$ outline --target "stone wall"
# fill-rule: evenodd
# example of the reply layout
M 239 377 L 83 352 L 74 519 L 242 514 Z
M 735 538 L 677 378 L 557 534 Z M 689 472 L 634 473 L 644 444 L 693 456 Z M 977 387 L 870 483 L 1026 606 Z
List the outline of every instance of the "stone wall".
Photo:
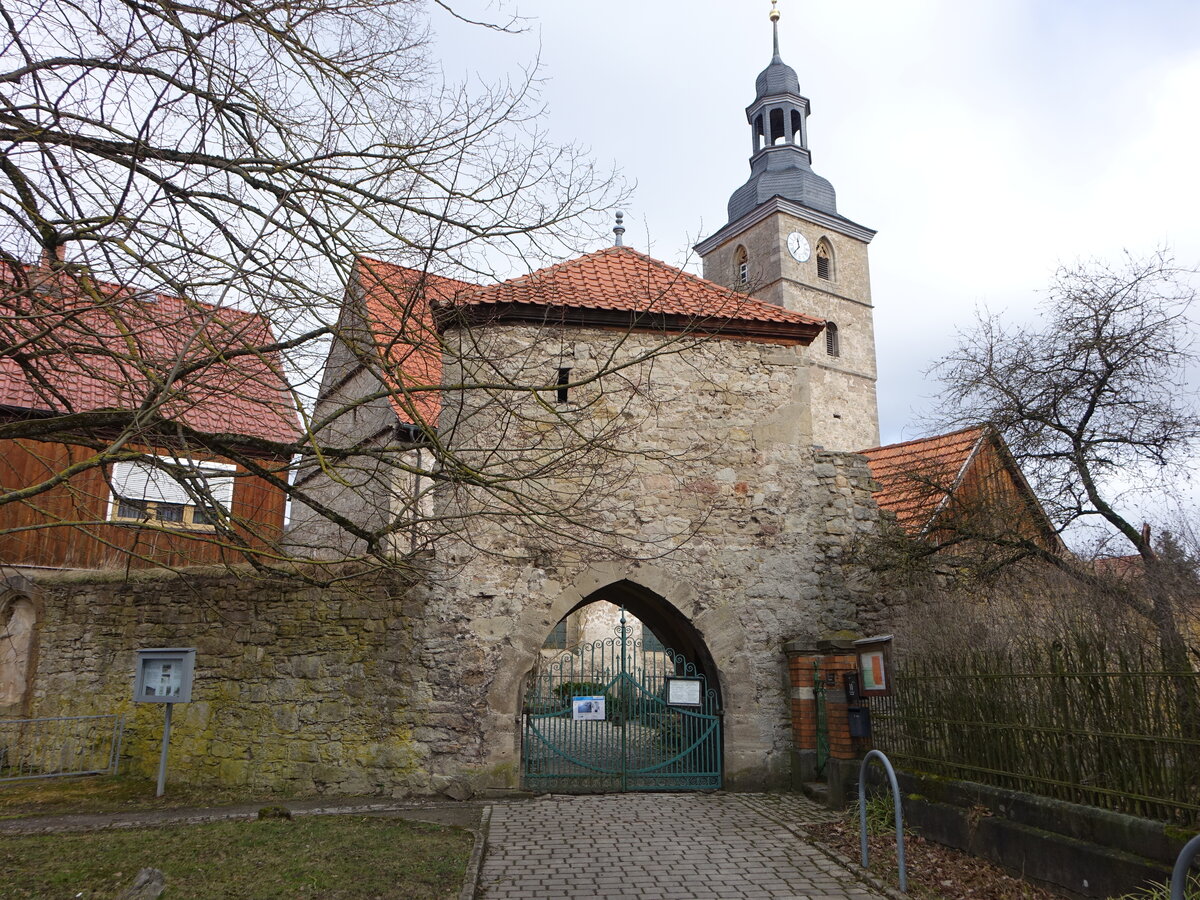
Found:
M 170 782 L 271 788 L 298 793 L 425 793 L 445 785 L 430 776 L 428 757 L 446 748 L 432 739 L 427 709 L 433 689 L 415 644 L 421 631 L 424 609 L 418 594 L 396 579 L 351 580 L 329 590 L 226 574 L 187 574 L 181 577 L 146 574 L 127 581 L 43 578 L 24 589 L 39 600 L 38 653 L 29 700 L 31 717 L 120 713 L 127 716 L 122 771 L 150 777 L 156 772 L 164 711 L 159 704 L 133 704 L 131 697 L 136 648 L 172 646 L 197 648 L 193 701 L 175 707 L 169 771 Z M 457 723 L 441 722 L 436 730 L 451 742 Z

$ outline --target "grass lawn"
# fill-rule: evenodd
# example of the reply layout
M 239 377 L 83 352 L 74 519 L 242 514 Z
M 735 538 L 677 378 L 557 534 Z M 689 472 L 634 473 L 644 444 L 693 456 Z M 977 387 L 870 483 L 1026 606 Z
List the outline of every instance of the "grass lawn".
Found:
M 142 867 L 156 867 L 165 873 L 166 890 L 162 900 L 279 900 L 283 898 L 328 898 L 332 900 L 416 900 L 457 897 L 473 842 L 467 830 L 390 818 L 351 816 L 313 816 L 287 820 L 239 821 L 200 825 L 0 838 L 0 898 L 60 898 L 86 900 L 109 900 L 129 885 Z
M 28 816 L 116 812 L 134 812 L 185 807 L 207 807 L 248 803 L 268 804 L 280 801 L 279 796 L 263 792 L 250 792 L 243 788 L 197 787 L 167 784 L 163 798 L 155 798 L 156 783 L 152 780 L 124 776 L 85 776 L 69 778 L 58 778 L 0 783 L 0 819 Z

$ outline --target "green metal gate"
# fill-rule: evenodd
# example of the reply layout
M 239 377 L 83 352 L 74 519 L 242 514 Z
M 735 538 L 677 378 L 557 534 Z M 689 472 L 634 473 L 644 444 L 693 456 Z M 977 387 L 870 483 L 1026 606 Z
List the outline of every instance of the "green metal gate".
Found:
M 522 772 L 524 785 L 528 790 L 576 793 L 718 789 L 722 783 L 720 711 L 716 692 L 692 662 L 669 648 L 646 650 L 641 639 L 632 639 L 623 608 L 616 637 L 588 642 L 560 653 L 537 670 L 525 698 Z

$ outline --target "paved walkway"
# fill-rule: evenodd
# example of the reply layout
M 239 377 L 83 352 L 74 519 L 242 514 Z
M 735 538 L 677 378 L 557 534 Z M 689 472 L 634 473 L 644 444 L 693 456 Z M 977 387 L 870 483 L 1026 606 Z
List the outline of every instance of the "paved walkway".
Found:
M 573 797 L 558 795 L 521 803 L 499 803 L 492 808 L 486 853 L 479 879 L 479 896 L 487 900 L 561 900 L 565 898 L 602 898 L 746 900 L 753 898 L 791 898 L 799 900 L 879 900 L 885 896 L 863 883 L 848 869 L 803 840 L 785 826 L 828 820 L 828 810 L 799 796 L 718 794 L 627 794 Z

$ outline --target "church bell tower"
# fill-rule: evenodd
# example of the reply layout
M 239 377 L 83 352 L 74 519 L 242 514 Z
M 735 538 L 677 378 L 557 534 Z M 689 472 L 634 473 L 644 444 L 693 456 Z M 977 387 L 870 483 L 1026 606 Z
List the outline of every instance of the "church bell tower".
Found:
M 696 245 L 707 279 L 788 309 L 819 317 L 827 322 L 823 335 L 800 353 L 808 381 L 813 443 L 831 450 L 856 451 L 879 445 L 873 317 L 868 264 L 868 245 L 876 232 L 839 215 L 832 183 L 813 172 L 808 140 L 809 99 L 801 95 L 797 74 L 780 57 L 777 0 L 772 0 L 773 58 L 757 79 L 755 99 L 746 110 L 752 141 L 751 176 L 729 199 L 727 225 Z

